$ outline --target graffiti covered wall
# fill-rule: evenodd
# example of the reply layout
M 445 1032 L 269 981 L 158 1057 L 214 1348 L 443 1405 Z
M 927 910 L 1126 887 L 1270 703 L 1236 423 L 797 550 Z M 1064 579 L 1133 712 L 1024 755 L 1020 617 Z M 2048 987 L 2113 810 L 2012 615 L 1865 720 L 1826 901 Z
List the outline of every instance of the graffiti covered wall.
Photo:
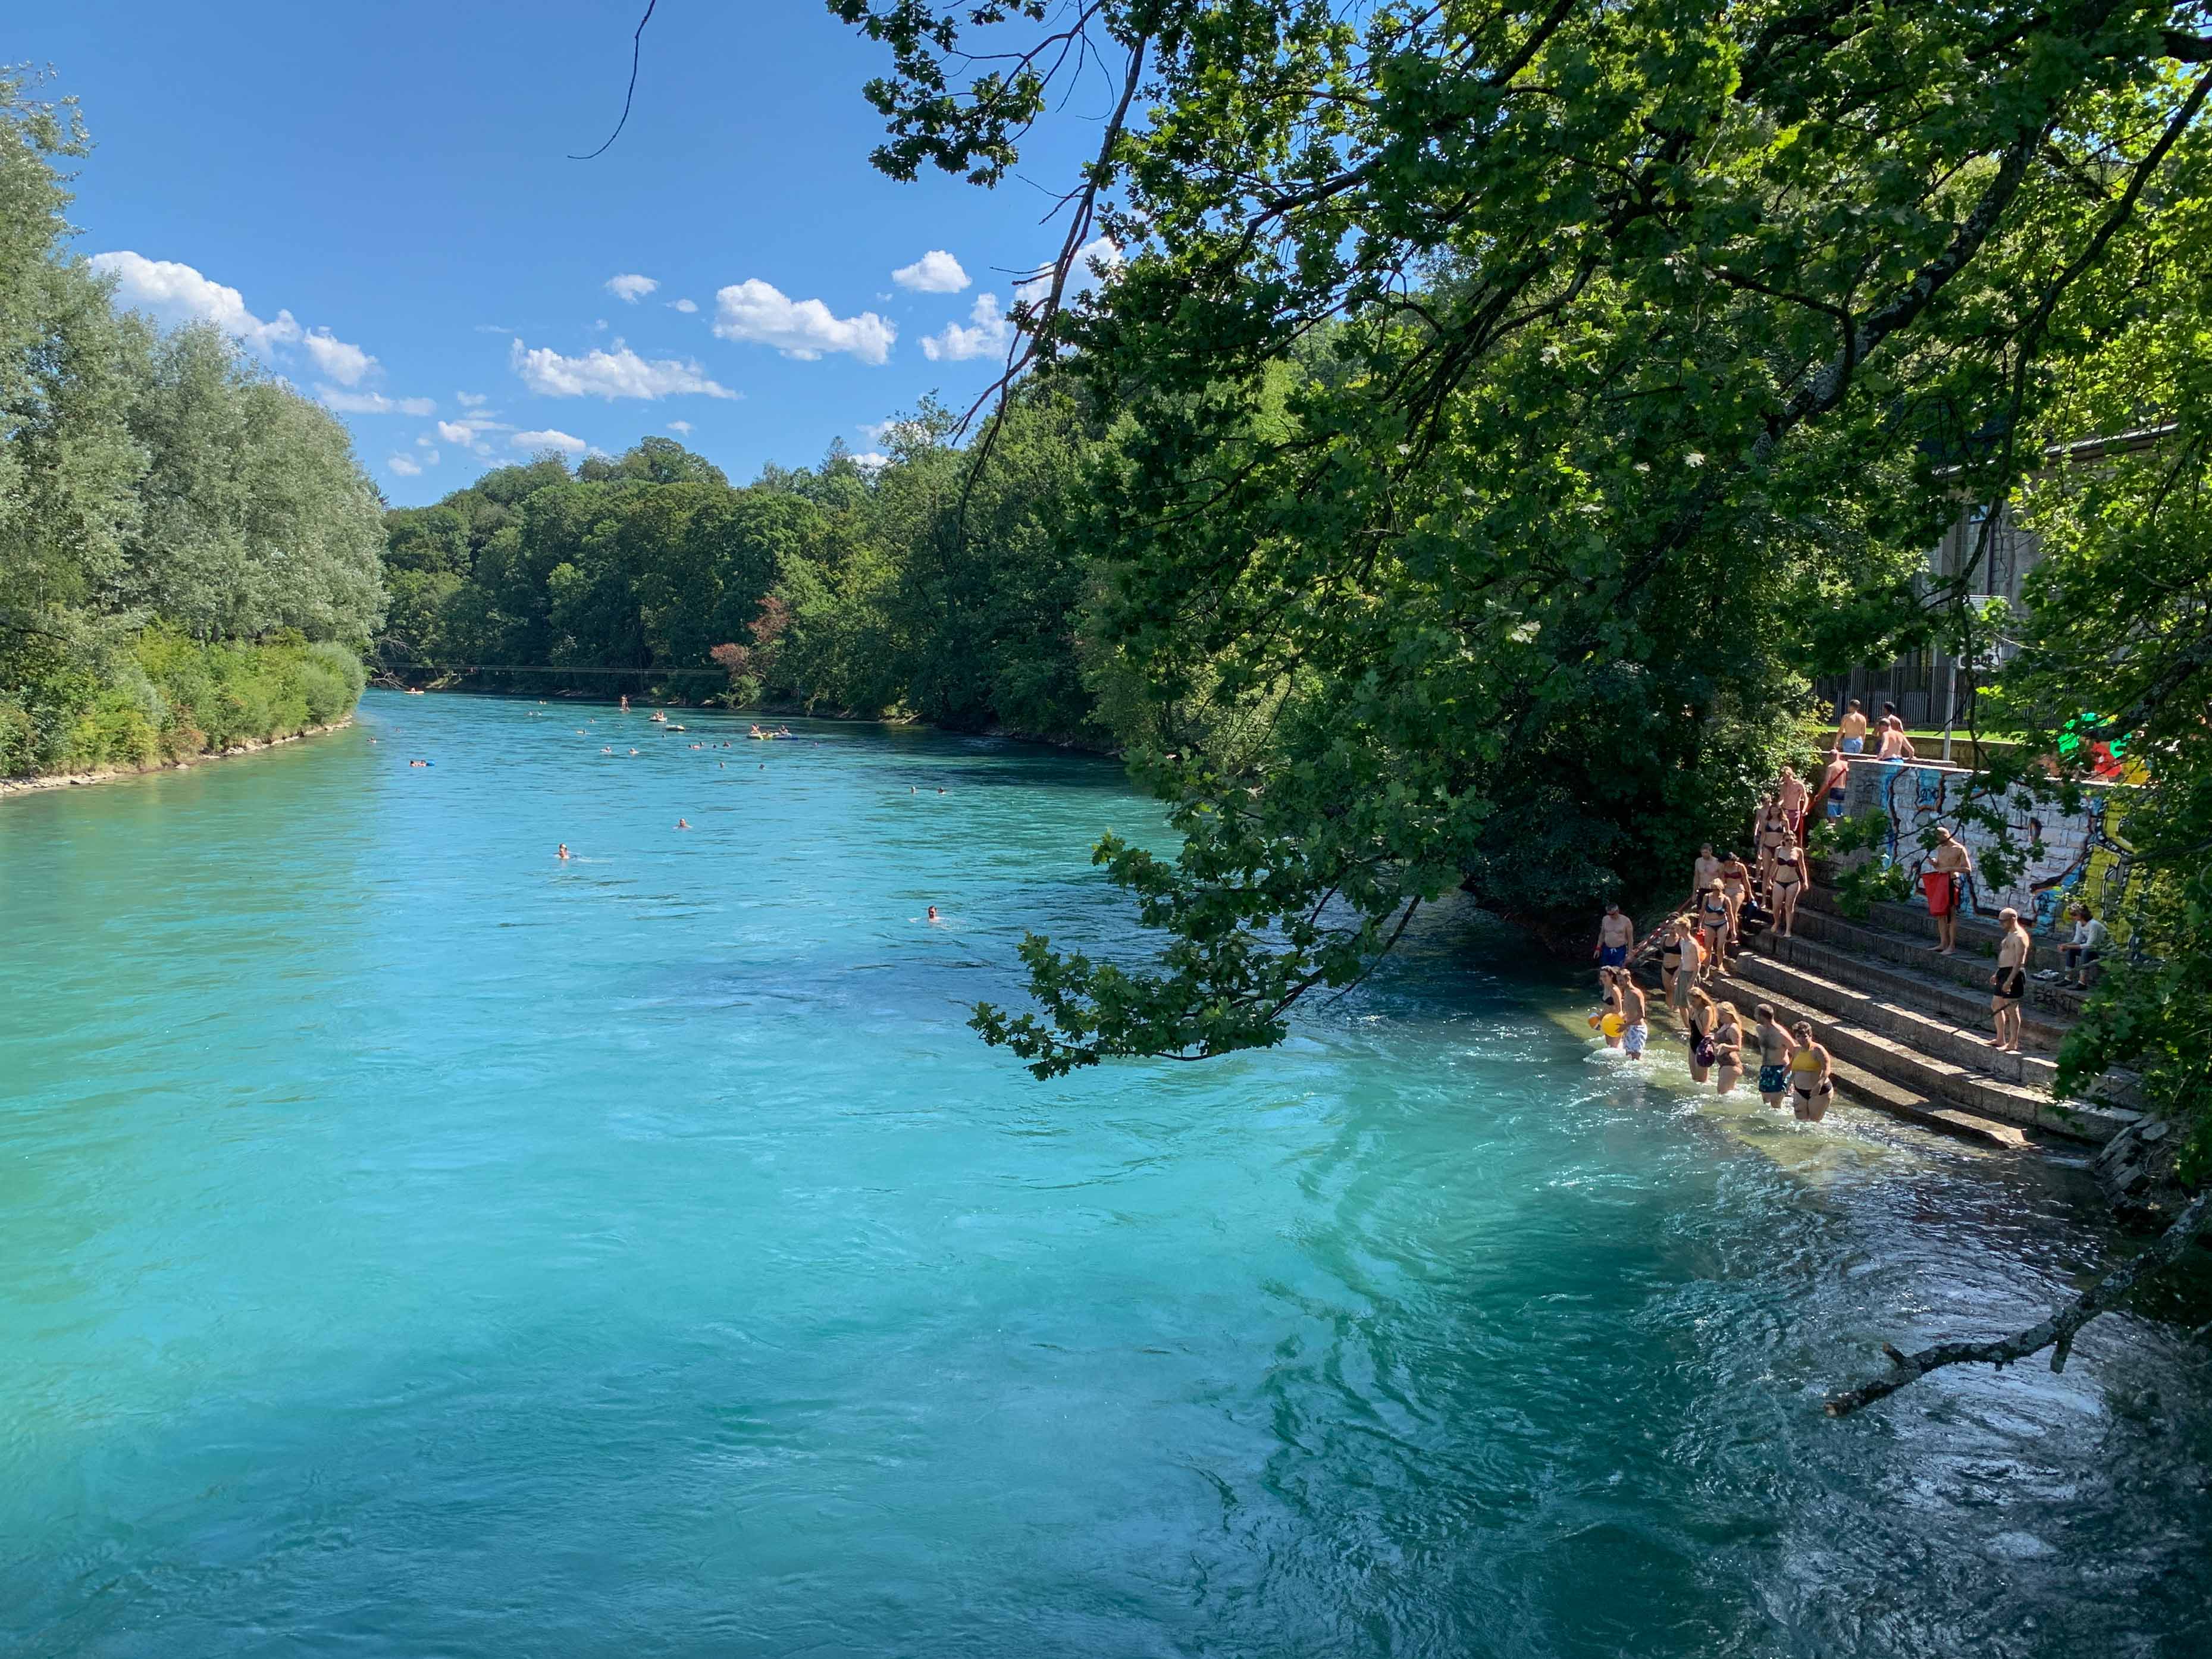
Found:
M 1874 809 L 1888 821 L 1887 855 L 1905 867 L 1916 884 L 1930 857 L 1921 844 L 1923 835 L 1940 823 L 1950 827 L 1974 854 L 1976 874 L 1966 885 L 1966 911 L 1991 920 L 2003 908 L 2015 908 L 2035 933 L 2071 932 L 2063 908 L 2078 899 L 2088 903 L 2118 936 L 2126 932 L 2124 902 L 2133 866 L 2124 825 L 2131 790 L 2125 786 L 2084 785 L 2081 811 L 2066 814 L 2056 801 L 2038 802 L 2021 793 L 2000 803 L 1977 793 L 1978 807 L 2002 806 L 2013 848 L 2028 855 L 2013 884 L 1996 888 L 1981 873 L 1984 856 L 1996 840 L 1979 822 L 1962 825 L 1955 814 L 1978 781 L 1976 774 L 1943 766 L 1852 761 L 1845 809 L 1853 817 Z

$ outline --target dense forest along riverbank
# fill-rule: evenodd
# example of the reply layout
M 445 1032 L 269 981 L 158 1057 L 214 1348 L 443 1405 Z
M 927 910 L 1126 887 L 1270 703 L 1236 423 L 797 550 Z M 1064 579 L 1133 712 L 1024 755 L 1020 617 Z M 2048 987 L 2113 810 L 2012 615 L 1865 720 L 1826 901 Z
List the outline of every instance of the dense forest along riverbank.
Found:
M 968 1003 L 1018 997 L 1021 930 L 1121 950 L 1131 929 L 1087 854 L 1101 830 L 1158 837 L 1160 817 L 1107 763 L 977 738 L 793 720 L 793 741 L 749 742 L 744 719 L 688 712 L 680 734 L 606 708 L 369 692 L 353 729 L 243 765 L 26 799 L 0 815 L 0 991 L 16 1021 L 0 1079 L 0 1649 L 28 1655 L 226 1656 L 258 1643 L 374 1656 L 596 1652 L 629 1631 L 659 1653 L 1239 1651 L 1289 1655 L 2185 1653 L 2212 1639 L 2212 1379 L 2179 1334 L 2131 1316 L 2093 1324 L 2066 1371 L 1949 1372 L 1842 1425 L 1820 1402 L 1873 1364 L 1875 1342 L 2018 1328 L 2099 1264 L 2109 1243 L 2079 1172 L 1942 1143 L 1846 1111 L 1803 1127 L 1692 1100 L 1592 1054 L 1572 996 L 1497 973 L 1516 950 L 1475 915 L 1442 915 L 1366 988 L 1304 1018 L 1286 1048 L 1200 1066 L 1119 1066 L 1040 1086 L 964 1029 Z

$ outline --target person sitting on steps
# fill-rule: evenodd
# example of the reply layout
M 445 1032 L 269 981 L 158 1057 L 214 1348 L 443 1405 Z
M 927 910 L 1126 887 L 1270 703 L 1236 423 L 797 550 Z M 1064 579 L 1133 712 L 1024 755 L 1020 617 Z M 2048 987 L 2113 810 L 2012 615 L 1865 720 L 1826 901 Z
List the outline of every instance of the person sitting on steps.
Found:
M 2075 923 L 2071 940 L 2061 947 L 2062 967 L 2059 974 L 2068 984 L 2086 990 L 2091 983 L 2089 969 L 2099 962 L 2110 940 L 2109 930 L 2086 903 L 2076 902 L 2069 912 Z

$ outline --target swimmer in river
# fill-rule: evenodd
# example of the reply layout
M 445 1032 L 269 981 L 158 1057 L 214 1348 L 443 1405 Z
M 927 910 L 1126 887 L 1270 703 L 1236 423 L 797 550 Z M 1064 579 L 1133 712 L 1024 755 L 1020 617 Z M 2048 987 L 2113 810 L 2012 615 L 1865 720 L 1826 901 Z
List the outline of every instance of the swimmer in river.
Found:
M 422 759 L 410 759 L 409 764 L 410 768 L 416 768 L 427 767 L 428 762 Z
M 569 850 L 564 842 L 559 844 L 556 853 L 556 858 L 562 860 L 568 860 L 572 856 Z
M 680 817 L 675 828 L 680 830 L 687 830 L 690 829 L 687 820 Z
M 933 904 L 927 908 L 927 920 L 932 923 L 938 923 L 940 919 L 938 908 Z
M 939 787 L 935 792 L 941 796 L 946 793 L 945 789 L 942 787 Z
M 628 750 L 629 756 L 634 757 L 639 752 L 634 746 Z

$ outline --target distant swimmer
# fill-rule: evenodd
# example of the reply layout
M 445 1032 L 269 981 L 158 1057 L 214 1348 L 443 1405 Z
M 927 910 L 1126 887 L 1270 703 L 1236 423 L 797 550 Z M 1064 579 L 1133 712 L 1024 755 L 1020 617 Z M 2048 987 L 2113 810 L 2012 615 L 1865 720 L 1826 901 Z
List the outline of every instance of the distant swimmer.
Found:
M 602 754 L 611 754 L 614 752 L 611 746 L 603 746 Z
M 634 757 L 639 753 L 638 750 L 632 746 L 628 752 L 629 756 Z
M 942 787 L 939 787 L 935 792 L 939 795 L 944 795 L 947 791 Z
M 428 766 L 429 763 L 423 759 L 410 759 L 409 764 L 410 768 L 424 768 Z
M 675 828 L 680 830 L 687 830 L 691 828 L 687 820 L 680 817 Z
M 934 904 L 927 906 L 927 919 L 930 923 L 938 923 L 940 920 L 939 910 Z
M 629 707 L 629 700 L 626 693 L 620 696 L 619 705 L 621 711 L 628 713 Z
M 568 860 L 572 855 L 565 842 L 559 844 L 556 856 L 562 860 Z

